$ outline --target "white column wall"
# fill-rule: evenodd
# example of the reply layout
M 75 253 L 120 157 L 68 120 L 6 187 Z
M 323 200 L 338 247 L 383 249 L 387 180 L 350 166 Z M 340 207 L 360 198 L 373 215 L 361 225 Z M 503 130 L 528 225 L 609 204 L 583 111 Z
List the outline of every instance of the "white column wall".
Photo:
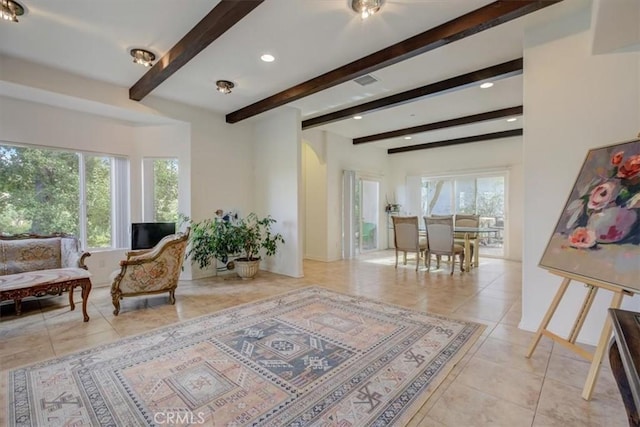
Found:
M 304 185 L 304 210 L 303 214 L 304 224 L 304 258 L 321 261 L 327 261 L 327 213 L 326 209 L 327 205 L 327 166 L 318 156 L 310 144 L 304 143 L 302 147 L 303 168 L 302 173 Z
M 286 243 L 281 246 L 275 256 L 267 258 L 261 263 L 262 268 L 277 273 L 295 277 L 303 277 L 302 255 L 303 251 L 302 204 L 301 146 L 302 144 L 300 110 L 287 107 L 273 111 L 254 125 L 254 190 L 255 210 L 259 217 L 270 215 L 278 221 L 273 226 L 273 231 L 282 233 Z
M 606 145 L 633 139 L 640 128 L 640 97 L 638 53 L 592 55 L 591 8 L 586 8 L 571 16 L 529 31 L 525 38 L 524 63 L 524 108 L 526 115 L 524 142 L 524 184 L 525 230 L 524 235 L 522 317 L 520 328 L 532 331 L 537 328 L 562 279 L 537 266 L 586 155 L 590 148 Z M 562 336 L 567 336 L 586 292 L 583 286 L 576 284 L 570 286 L 548 329 Z M 590 344 L 597 343 L 611 297 L 609 291 L 600 291 L 591 309 L 578 340 Z M 622 306 L 638 310 L 638 297 L 625 297 Z

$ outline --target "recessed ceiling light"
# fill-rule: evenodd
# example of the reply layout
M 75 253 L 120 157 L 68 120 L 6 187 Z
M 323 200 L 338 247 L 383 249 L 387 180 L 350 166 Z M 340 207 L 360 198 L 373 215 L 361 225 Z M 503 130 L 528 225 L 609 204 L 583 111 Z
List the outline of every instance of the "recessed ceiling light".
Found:
M 273 55 L 269 54 L 263 54 L 260 58 L 262 61 L 267 62 L 272 62 L 276 59 L 275 58 Z
M 494 84 L 491 82 L 486 82 L 479 85 L 481 86 L 479 87 L 484 89 L 492 87 Z
M 358 116 L 353 116 L 353 119 L 358 120 L 362 119 L 362 116 L 356 115 Z
M 403 138 L 406 140 L 410 140 L 413 138 L 411 136 L 407 136 Z
M 510 118 L 505 121 L 509 122 L 513 122 L 517 120 L 517 118 Z

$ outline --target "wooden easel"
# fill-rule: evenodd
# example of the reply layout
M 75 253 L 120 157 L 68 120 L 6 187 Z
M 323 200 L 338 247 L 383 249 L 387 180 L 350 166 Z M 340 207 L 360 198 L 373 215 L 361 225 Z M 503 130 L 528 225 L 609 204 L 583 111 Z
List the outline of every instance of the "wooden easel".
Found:
M 555 270 L 548 270 L 552 273 L 564 278 L 535 335 L 526 354 L 527 359 L 531 357 L 543 335 L 549 338 L 591 362 L 591 366 L 582 393 L 583 399 L 590 400 L 612 330 L 611 318 L 607 316 L 595 351 L 591 353 L 578 346 L 575 342 L 586 318 L 599 288 L 608 290 L 614 293 L 610 306 L 612 308 L 619 308 L 624 295 L 633 295 L 631 292 L 613 285 L 576 275 Z M 572 280 L 583 282 L 588 289 L 585 298 L 568 338 L 561 337 L 546 329 L 569 285 Z

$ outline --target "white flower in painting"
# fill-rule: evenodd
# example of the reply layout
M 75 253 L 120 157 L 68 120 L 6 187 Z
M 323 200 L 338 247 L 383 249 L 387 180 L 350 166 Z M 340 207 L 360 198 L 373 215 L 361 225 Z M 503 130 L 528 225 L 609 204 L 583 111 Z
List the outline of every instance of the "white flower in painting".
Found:
M 625 206 L 628 209 L 635 209 L 640 208 L 640 193 L 637 193 L 632 197 L 628 200 Z
M 571 215 L 567 221 L 566 225 L 566 229 L 572 229 L 578 219 L 583 211 L 584 205 L 584 199 L 575 199 L 567 206 L 566 211 Z

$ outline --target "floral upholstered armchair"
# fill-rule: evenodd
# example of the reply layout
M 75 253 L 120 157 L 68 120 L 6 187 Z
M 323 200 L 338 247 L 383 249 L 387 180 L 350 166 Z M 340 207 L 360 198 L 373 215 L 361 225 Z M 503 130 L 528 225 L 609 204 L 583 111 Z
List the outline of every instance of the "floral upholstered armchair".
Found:
M 174 234 L 164 237 L 153 249 L 131 251 L 127 252 L 127 259 L 120 261 L 121 270 L 114 278 L 111 289 L 112 300 L 114 307 L 113 315 L 118 315 L 120 308 L 120 300 L 125 297 L 168 292 L 170 304 L 175 304 L 175 294 L 188 240 L 190 229 L 183 233 Z

